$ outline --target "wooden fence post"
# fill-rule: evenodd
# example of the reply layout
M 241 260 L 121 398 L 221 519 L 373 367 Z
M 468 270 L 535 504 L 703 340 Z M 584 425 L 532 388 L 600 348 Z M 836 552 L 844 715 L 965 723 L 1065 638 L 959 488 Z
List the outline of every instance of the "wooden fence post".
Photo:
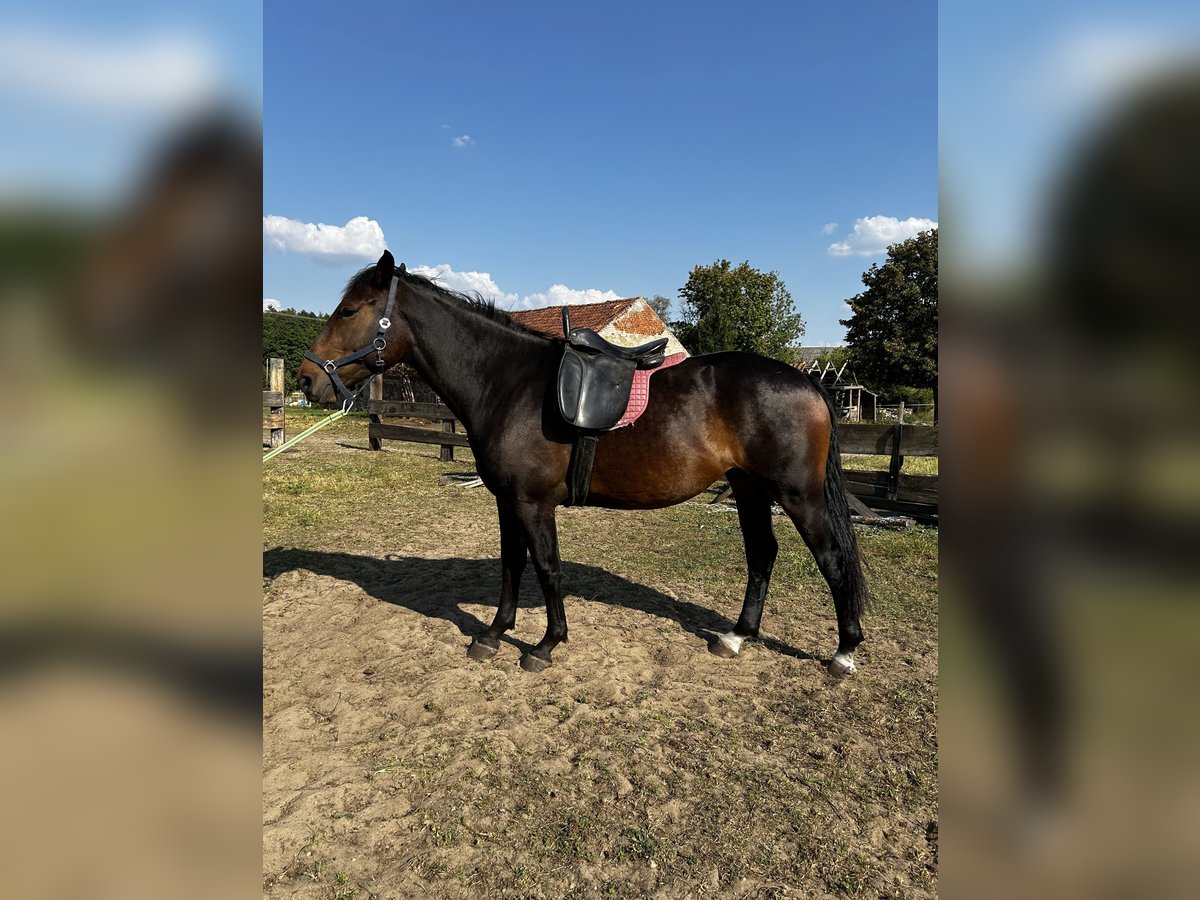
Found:
M 896 500 L 899 484 L 899 478 L 904 459 L 901 453 L 901 445 L 905 407 L 904 401 L 900 400 L 898 408 L 898 416 L 892 437 L 892 452 L 889 469 L 887 492 L 887 499 Z
M 439 460 L 442 462 L 449 462 L 454 461 L 454 445 L 441 445 Z M 450 420 L 442 422 L 442 432 L 455 433 L 455 420 Z
M 383 375 L 382 373 L 372 379 L 369 390 L 369 401 L 383 401 Z M 369 449 L 373 451 L 380 451 L 382 448 L 382 439 L 375 437 L 369 437 Z M 382 424 L 382 417 L 372 410 L 369 416 L 369 424 Z
M 278 395 L 278 406 L 273 400 L 270 406 L 270 438 L 269 443 L 271 448 L 276 448 L 285 442 L 284 397 L 284 360 L 280 358 L 270 358 L 268 362 L 268 390 Z

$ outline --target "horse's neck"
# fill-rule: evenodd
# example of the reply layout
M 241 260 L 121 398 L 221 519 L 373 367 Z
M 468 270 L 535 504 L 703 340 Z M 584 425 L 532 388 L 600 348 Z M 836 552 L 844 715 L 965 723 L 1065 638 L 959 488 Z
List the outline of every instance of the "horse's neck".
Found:
M 498 323 L 487 320 L 453 300 L 422 296 L 418 302 L 410 305 L 406 319 L 413 334 L 413 344 L 410 363 L 469 431 L 482 427 L 488 407 L 488 395 L 499 379 L 506 381 L 523 377 L 519 369 L 527 366 L 535 369 L 541 364 L 537 354 L 528 352 L 529 348 L 517 345 L 530 343 L 521 335 Z

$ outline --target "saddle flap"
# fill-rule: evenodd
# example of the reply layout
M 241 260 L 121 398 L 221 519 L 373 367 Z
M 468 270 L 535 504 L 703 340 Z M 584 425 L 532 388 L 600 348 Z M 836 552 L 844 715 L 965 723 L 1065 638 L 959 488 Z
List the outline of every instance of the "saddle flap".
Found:
M 560 413 L 566 422 L 578 428 L 588 430 L 606 430 L 612 428 L 623 416 L 628 403 L 636 365 L 635 361 L 600 355 L 580 353 L 568 345 L 565 349 L 558 373 L 557 394 Z
M 580 356 L 568 349 L 563 355 L 558 373 L 557 394 L 560 413 L 569 424 L 574 424 L 578 415 L 581 396 L 582 396 L 583 364 Z

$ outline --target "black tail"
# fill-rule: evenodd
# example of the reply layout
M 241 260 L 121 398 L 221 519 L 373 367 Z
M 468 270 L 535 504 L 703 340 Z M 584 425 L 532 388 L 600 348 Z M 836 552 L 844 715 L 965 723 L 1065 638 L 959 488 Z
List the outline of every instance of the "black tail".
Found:
M 825 402 L 829 412 L 831 425 L 828 457 L 825 471 L 824 494 L 836 551 L 841 568 L 844 573 L 846 594 L 851 615 L 856 619 L 869 608 L 871 604 L 856 535 L 850 517 L 850 509 L 846 499 L 847 487 L 842 467 L 837 425 L 837 416 L 830 397 L 819 380 L 810 374 L 810 380 Z

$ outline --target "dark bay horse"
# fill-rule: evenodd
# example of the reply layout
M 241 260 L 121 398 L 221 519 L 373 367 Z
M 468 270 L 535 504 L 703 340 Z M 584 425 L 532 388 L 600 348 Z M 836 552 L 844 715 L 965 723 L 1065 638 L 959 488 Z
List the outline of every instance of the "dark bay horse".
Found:
M 544 638 L 520 659 L 522 668 L 537 672 L 550 666 L 552 650 L 567 637 L 555 512 L 566 500 L 566 475 L 574 434 L 559 414 L 553 390 L 564 343 L 527 330 L 491 304 L 451 292 L 403 269 L 386 250 L 376 265 L 357 273 L 309 353 L 320 360 L 344 361 L 331 372 L 308 360 L 298 369 L 298 382 L 311 401 L 327 403 L 397 361 L 412 365 L 465 426 L 481 480 L 497 499 L 501 535 L 502 580 L 498 611 L 491 626 L 473 640 L 468 655 L 481 660 L 496 654 L 501 636 L 515 625 L 519 581 L 530 557 L 546 600 L 548 625 Z M 853 652 L 862 639 L 859 618 L 869 599 L 846 501 L 832 408 L 813 379 L 781 362 L 753 354 L 728 352 L 693 357 L 654 374 L 649 406 L 635 424 L 601 436 L 586 505 L 620 509 L 656 509 L 689 500 L 724 476 L 733 487 L 749 572 L 743 608 L 734 629 L 709 643 L 710 652 L 731 659 L 745 640 L 757 637 L 777 547 L 772 526 L 771 501 L 780 503 L 810 549 L 832 592 L 840 641 L 828 669 L 838 677 L 854 670 Z

